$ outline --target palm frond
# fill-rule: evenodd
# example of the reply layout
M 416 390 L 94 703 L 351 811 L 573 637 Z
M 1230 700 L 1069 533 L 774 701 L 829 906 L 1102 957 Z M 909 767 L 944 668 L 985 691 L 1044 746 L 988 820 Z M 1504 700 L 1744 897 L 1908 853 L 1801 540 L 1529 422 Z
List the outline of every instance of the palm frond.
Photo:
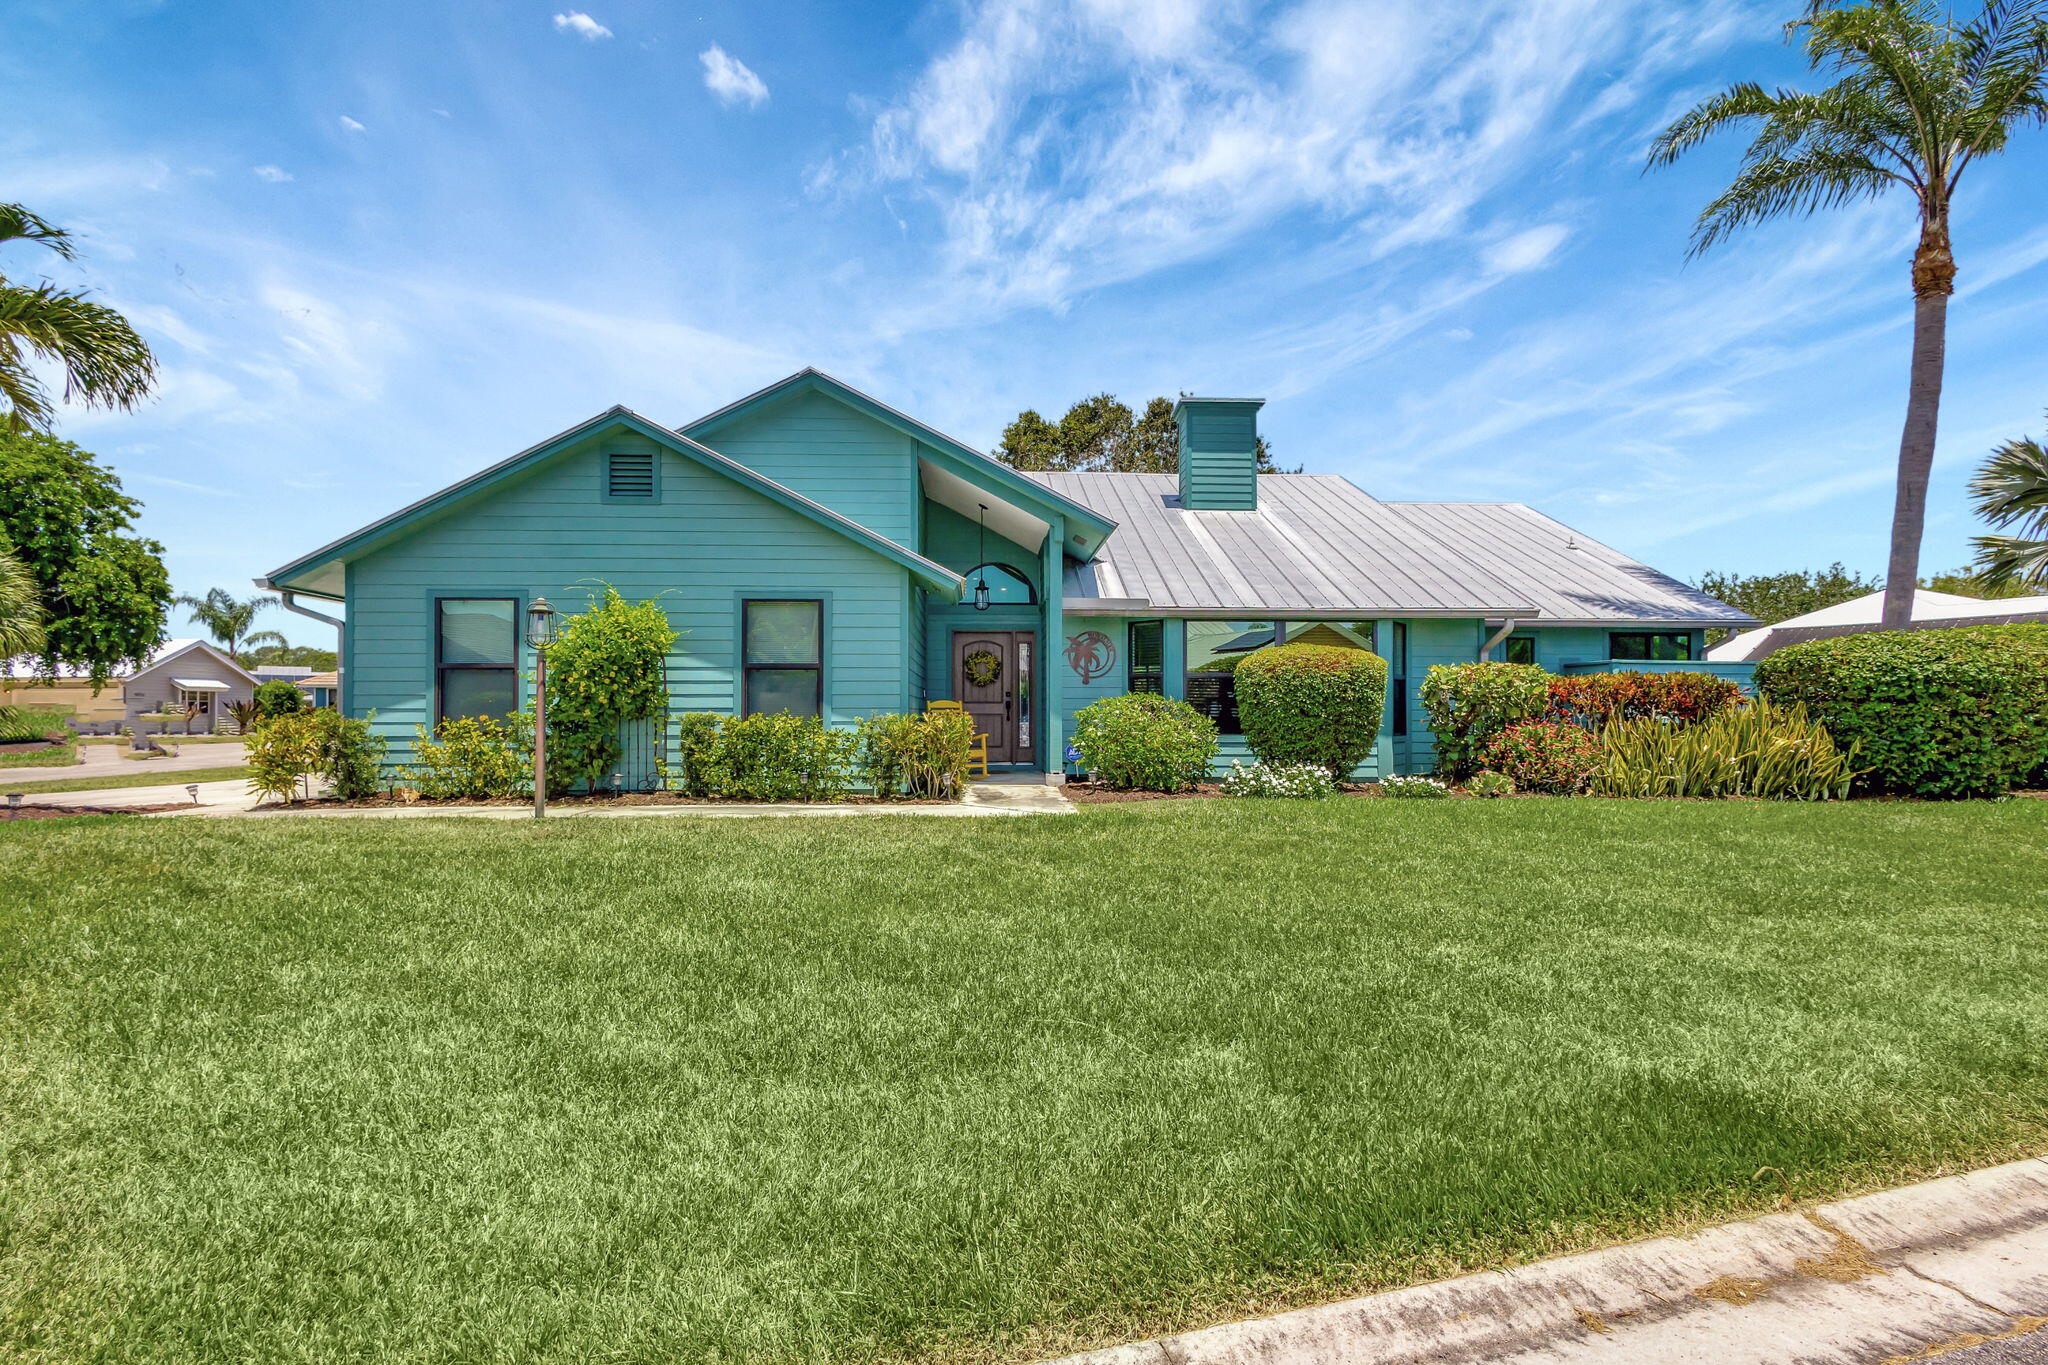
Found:
M 1683 115 L 1654 138 L 1649 156 L 1649 169 L 1670 166 L 1682 155 L 1718 132 L 1753 120 L 1768 119 L 1779 113 L 1779 102 L 1784 92 L 1773 94 L 1755 82 L 1743 82 L 1704 101 Z
M 7 404 L 6 421 L 14 428 L 28 427 L 46 431 L 54 419 L 55 413 L 46 388 L 26 362 L 13 339 L 0 332 L 0 397 Z
M 2020 438 L 1998 446 L 1972 479 L 1968 489 L 1976 512 L 1991 524 L 2002 529 L 2022 525 L 2032 534 L 2048 536 L 2048 449 L 2034 439 Z
M 289 641 L 282 633 L 272 630 L 261 630 L 243 636 L 240 643 L 243 648 L 267 644 L 288 645 Z
M 1974 538 L 1978 576 L 1988 587 L 1999 588 L 2016 584 L 2032 587 L 2048 587 L 2048 539 L 2010 536 L 1984 535 Z
M 15 240 L 34 241 L 46 246 L 67 260 L 75 258 L 75 249 L 67 231 L 52 224 L 18 204 L 0 204 L 0 243 Z
M 1723 193 L 1707 205 L 1697 221 L 1688 254 L 1696 257 L 1739 229 L 1785 214 L 1807 214 L 1862 199 L 1876 198 L 1897 183 L 1898 177 L 1859 156 L 1815 147 L 1788 158 L 1775 158 L 1747 166 Z
M 44 612 L 36 582 L 26 566 L 11 552 L 0 548 L 0 660 L 41 653 L 45 643 L 43 624 Z
M 5 392 L 13 406 L 8 418 L 14 426 L 47 424 L 48 405 L 31 376 L 27 385 L 20 380 L 26 374 L 19 348 L 24 346 L 57 363 L 65 372 L 65 398 L 95 407 L 131 408 L 148 396 L 156 377 L 156 362 L 147 345 L 120 314 L 75 292 L 46 283 L 31 288 L 0 283 L 0 338 L 10 343 L 10 353 L 0 355 L 0 392 Z M 9 370 L 18 371 L 12 384 L 4 381 Z

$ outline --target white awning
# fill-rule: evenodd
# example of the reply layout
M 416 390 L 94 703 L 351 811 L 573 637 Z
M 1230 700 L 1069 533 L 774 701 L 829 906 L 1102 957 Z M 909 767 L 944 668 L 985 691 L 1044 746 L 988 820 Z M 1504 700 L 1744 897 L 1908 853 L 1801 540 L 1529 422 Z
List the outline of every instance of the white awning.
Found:
M 174 685 L 187 691 L 221 691 L 229 689 L 230 684 L 216 679 L 174 677 L 172 681 Z

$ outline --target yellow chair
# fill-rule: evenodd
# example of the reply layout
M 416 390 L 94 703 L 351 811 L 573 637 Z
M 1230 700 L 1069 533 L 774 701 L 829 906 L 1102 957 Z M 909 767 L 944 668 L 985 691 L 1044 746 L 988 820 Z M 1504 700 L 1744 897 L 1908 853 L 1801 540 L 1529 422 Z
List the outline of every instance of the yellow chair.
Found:
M 987 779 L 989 775 L 988 758 L 988 748 L 989 736 L 985 733 L 977 733 L 971 742 L 968 775 L 971 779 Z M 933 700 L 926 703 L 927 714 L 968 714 L 963 704 L 953 700 Z

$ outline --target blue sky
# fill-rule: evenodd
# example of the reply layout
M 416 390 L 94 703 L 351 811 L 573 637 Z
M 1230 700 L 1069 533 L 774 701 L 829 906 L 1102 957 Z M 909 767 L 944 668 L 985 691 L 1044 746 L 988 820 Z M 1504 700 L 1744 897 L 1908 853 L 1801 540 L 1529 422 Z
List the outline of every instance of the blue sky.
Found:
M 617 2 L 163 3 L 2 0 L 5 194 L 83 233 L 88 259 L 73 272 L 11 252 L 6 267 L 89 284 L 138 322 L 165 364 L 161 397 L 137 414 L 68 413 L 61 432 L 107 458 L 141 499 L 181 590 L 230 587 L 618 401 L 677 425 L 806 364 L 816 364 L 985 449 L 1022 406 L 1051 414 L 1101 388 L 1132 401 L 1185 390 L 1266 396 L 1262 424 L 1283 462 L 1347 475 L 1378 497 L 1522 500 L 1671 572 L 1882 566 L 1906 363 L 1910 207 L 1900 200 L 1755 232 L 1691 265 L 1682 259 L 1690 219 L 1730 172 L 1734 143 L 1646 179 L 1642 147 L 1678 109 L 1733 78 L 1804 79 L 1777 26 L 1795 5 L 1715 0 L 1304 0 L 1276 5 L 1163 0 L 1021 0 L 1009 6 Z M 2034 134 L 1963 186 L 1947 399 L 1925 558 L 1932 568 L 1967 559 L 1966 475 L 1992 444 L 2045 425 L 2048 135 Z M 296 640 L 332 639 L 312 622 L 273 617 Z

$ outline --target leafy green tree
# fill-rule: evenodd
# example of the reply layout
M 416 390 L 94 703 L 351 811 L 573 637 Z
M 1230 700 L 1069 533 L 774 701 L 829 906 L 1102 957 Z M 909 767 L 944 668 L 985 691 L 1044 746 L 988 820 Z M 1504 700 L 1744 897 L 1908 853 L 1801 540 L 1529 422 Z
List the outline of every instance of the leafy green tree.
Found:
M 1006 428 L 995 457 L 1019 470 L 1148 473 L 1177 473 L 1180 437 L 1172 400 L 1164 397 L 1149 399 L 1142 416 L 1134 417 L 1130 409 L 1109 394 L 1101 393 L 1075 403 L 1055 426 L 1033 410 L 1026 410 Z M 1264 473 L 1294 472 L 1277 469 L 1265 438 L 1256 438 L 1257 469 Z
M 1034 410 L 1026 409 L 1005 430 L 996 454 L 998 459 L 1016 469 L 1028 471 L 1050 471 L 1068 468 L 1058 429 Z
M 1997 584 L 1990 582 L 1976 566 L 1967 566 L 1923 577 L 1919 586 L 1931 591 L 1960 596 L 1987 599 L 2004 599 L 2029 595 L 2032 590 L 2023 582 L 2013 581 Z
M 1883 623 L 1893 630 L 1910 623 L 1943 378 L 1947 308 L 1957 272 L 1950 241 L 1951 208 L 1961 177 L 1978 158 L 2003 151 L 2015 127 L 2048 121 L 2048 0 L 1983 0 L 1975 18 L 1960 23 L 1936 0 L 1810 0 L 1803 18 L 1787 26 L 1787 36 L 1802 41 L 1809 67 L 1837 78 L 1817 93 L 1740 83 L 1692 108 L 1655 138 L 1649 165 L 1667 166 L 1717 132 L 1747 126 L 1753 134 L 1734 182 L 1704 209 L 1694 230 L 1690 254 L 1703 252 L 1743 227 L 1788 214 L 1807 214 L 1905 189 L 1916 205 L 1920 231 L 1910 274 L 1915 303 L 1908 399 L 1900 450 Z
M 240 659 L 247 667 L 268 665 L 309 667 L 316 672 L 334 671 L 339 663 L 336 651 L 288 644 L 264 644 L 244 651 Z
M 2032 438 L 2019 438 L 1999 447 L 1975 476 L 1970 487 L 1977 512 L 2000 530 L 2015 529 L 2020 533 L 1977 536 L 1979 577 L 2003 595 L 2016 595 L 2048 588 L 2048 449 Z
M 1881 581 L 1848 570 L 1838 561 L 1823 569 L 1762 575 L 1710 572 L 1703 574 L 1695 584 L 1701 591 L 1769 625 L 1866 595 L 1881 588 Z M 1708 632 L 1708 645 L 1717 644 L 1733 632 L 1721 630 Z
M 172 596 L 159 542 L 129 534 L 141 505 L 122 493 L 119 479 L 76 445 L 37 431 L 0 429 L 0 550 L 10 550 L 28 568 L 46 612 L 44 645 L 30 653 L 46 675 L 53 676 L 60 665 L 81 669 L 99 686 L 120 666 L 141 662 L 161 640 Z
M 43 610 L 35 579 L 16 555 L 0 549 L 0 659 L 28 655 L 40 650 L 44 645 Z
M 47 280 L 21 285 L 0 274 L 0 400 L 5 402 L 7 428 L 48 430 L 56 414 L 48 390 L 35 371 L 33 358 L 60 369 L 64 376 L 63 398 L 93 407 L 131 409 L 149 395 L 154 383 L 157 364 L 147 345 L 119 313 L 86 297 L 84 291 L 60 288 Z M 67 261 L 77 254 L 69 233 L 16 204 L 0 204 L 0 247 L 17 241 L 43 245 Z
M 1099 393 L 1074 404 L 1062 418 L 1059 425 L 1060 442 L 1069 462 L 1067 467 L 1078 470 L 1115 470 L 1128 462 L 1134 426 L 1132 410 L 1107 393 Z
M 189 609 L 189 619 L 203 626 L 215 642 L 223 647 L 230 657 L 241 662 L 241 646 L 260 643 L 283 646 L 289 643 L 281 633 L 271 630 L 251 631 L 256 615 L 279 604 L 279 597 L 269 594 L 254 594 L 244 600 L 239 600 L 226 590 L 217 587 L 209 589 L 204 599 L 181 594 L 174 600 Z

